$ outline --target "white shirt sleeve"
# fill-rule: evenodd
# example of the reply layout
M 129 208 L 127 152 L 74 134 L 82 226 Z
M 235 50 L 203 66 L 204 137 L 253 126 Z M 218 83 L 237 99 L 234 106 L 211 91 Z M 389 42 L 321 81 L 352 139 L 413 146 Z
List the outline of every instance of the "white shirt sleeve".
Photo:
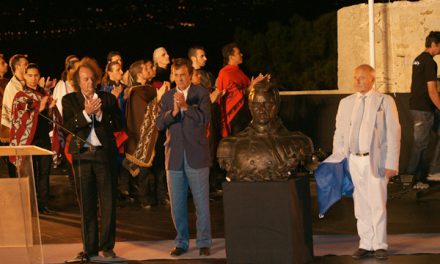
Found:
M 91 124 L 92 120 L 91 117 L 87 114 L 85 110 L 83 110 L 83 115 L 89 124 L 90 122 Z M 98 121 L 100 121 L 99 119 Z

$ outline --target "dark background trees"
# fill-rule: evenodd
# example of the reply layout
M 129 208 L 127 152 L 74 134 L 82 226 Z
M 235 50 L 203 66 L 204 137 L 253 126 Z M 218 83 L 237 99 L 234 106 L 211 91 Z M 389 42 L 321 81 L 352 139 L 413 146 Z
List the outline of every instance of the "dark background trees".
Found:
M 140 59 L 150 59 L 153 49 L 164 45 L 173 58 L 185 57 L 189 47 L 193 45 L 204 45 L 209 57 L 207 69 L 217 74 L 222 65 L 221 49 L 224 44 L 235 41 L 240 44 L 245 55 L 243 68 L 248 74 L 253 75 L 263 72 L 273 74 L 273 84 L 284 90 L 336 89 L 337 68 L 336 17 L 336 10 L 344 5 L 354 4 L 363 1 L 357 0 L 332 1 L 328 0 L 305 1 L 255 0 L 146 0 L 80 0 L 72 2 L 53 0 L 42 1 L 24 0 L 5 2 L 0 11 L 0 53 L 4 53 L 7 58 L 16 53 L 27 53 L 31 61 L 40 64 L 44 75 L 58 76 L 62 70 L 65 57 L 70 54 L 95 57 L 104 68 L 107 51 L 116 50 L 121 52 L 125 61 L 125 68 L 134 61 Z
M 235 35 L 235 39 L 240 45 L 247 56 L 244 63 L 247 70 L 255 74 L 259 72 L 268 73 L 272 73 L 272 84 L 282 90 L 310 90 L 337 89 L 337 30 L 336 11 L 323 15 L 311 21 L 305 19 L 297 15 L 292 16 L 287 23 L 275 22 L 269 22 L 264 32 L 254 32 L 244 29 L 237 29 Z

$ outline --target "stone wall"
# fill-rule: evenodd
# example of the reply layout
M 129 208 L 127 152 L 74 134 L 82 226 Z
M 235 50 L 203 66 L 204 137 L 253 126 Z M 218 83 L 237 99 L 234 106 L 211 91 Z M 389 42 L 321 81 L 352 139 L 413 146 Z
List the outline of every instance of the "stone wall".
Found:
M 440 30 L 440 0 L 424 0 L 419 2 L 398 1 L 390 3 L 374 5 L 375 39 L 376 86 L 379 91 L 392 93 L 397 92 L 410 92 L 412 65 L 414 58 L 424 50 L 425 37 L 433 30 Z M 361 4 L 343 8 L 338 11 L 338 88 L 341 93 L 352 93 L 353 79 L 353 69 L 358 65 L 365 63 L 369 64 L 370 60 L 369 53 L 368 4 Z M 440 56 L 436 56 L 436 62 L 440 63 Z

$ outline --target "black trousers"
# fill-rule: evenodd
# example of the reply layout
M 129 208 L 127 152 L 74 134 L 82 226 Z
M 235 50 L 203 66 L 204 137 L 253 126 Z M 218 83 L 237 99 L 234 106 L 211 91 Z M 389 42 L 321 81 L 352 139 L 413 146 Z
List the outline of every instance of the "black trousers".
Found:
M 50 169 L 52 161 L 52 155 L 44 155 L 42 156 L 33 156 L 33 167 L 34 171 L 35 183 L 37 195 L 39 208 L 42 208 L 48 206 L 49 200 L 49 189 L 50 191 L 49 179 Z
M 50 180 L 49 178 L 52 161 L 52 155 L 43 155 L 41 156 L 32 156 L 34 174 L 37 197 L 39 209 L 40 208 L 48 206 L 49 200 L 50 184 Z M 49 139 L 44 140 L 33 140 L 32 144 L 43 148 L 51 151 L 51 147 Z
M 85 253 L 89 256 L 96 256 L 100 250 L 110 250 L 114 248 L 115 244 L 116 225 L 115 221 L 116 217 L 116 178 L 114 173 L 110 173 L 116 161 L 115 156 L 103 150 L 99 149 L 93 152 L 88 150 L 80 153 L 80 160 L 78 160 L 78 154 L 73 154 L 73 163 L 75 182 L 78 200 L 82 215 L 82 234 L 84 249 Z M 100 228 L 98 231 L 98 203 L 99 202 Z
M 209 181 L 210 191 L 215 191 L 213 190 L 221 189 L 221 184 L 225 178 L 225 174 L 220 167 L 217 160 L 217 150 L 219 143 L 221 139 L 221 126 L 220 122 L 221 118 L 220 112 L 220 108 L 218 104 L 214 103 L 215 104 L 211 104 L 211 121 L 209 129 L 209 143 L 211 159 L 212 164 L 210 168 Z
M 164 130 L 159 133 L 157 141 L 155 147 L 155 155 L 152 166 L 151 171 L 154 177 L 154 190 L 156 202 L 159 204 L 166 204 L 167 194 L 167 184 L 165 166 L 165 149 L 164 144 L 166 140 L 166 135 Z
M 155 177 L 154 176 L 151 169 L 147 168 L 140 168 L 140 172 L 136 179 L 138 188 L 138 194 L 137 192 L 139 202 L 143 205 L 152 205 L 156 203 Z

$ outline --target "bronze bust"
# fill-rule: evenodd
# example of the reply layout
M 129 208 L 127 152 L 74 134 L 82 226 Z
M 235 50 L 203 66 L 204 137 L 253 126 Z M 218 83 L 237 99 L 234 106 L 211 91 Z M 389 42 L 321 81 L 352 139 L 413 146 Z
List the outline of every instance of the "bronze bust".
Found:
M 217 152 L 220 167 L 226 170 L 227 181 L 283 181 L 293 177 L 301 167 L 312 168 L 313 145 L 310 138 L 300 132 L 291 132 L 286 129 L 277 115 L 280 104 L 280 96 L 278 90 L 269 88 L 269 79 L 266 78 L 254 85 L 249 94 L 249 106 L 252 116 L 252 120 L 246 129 L 234 136 L 228 137 L 221 140 Z

